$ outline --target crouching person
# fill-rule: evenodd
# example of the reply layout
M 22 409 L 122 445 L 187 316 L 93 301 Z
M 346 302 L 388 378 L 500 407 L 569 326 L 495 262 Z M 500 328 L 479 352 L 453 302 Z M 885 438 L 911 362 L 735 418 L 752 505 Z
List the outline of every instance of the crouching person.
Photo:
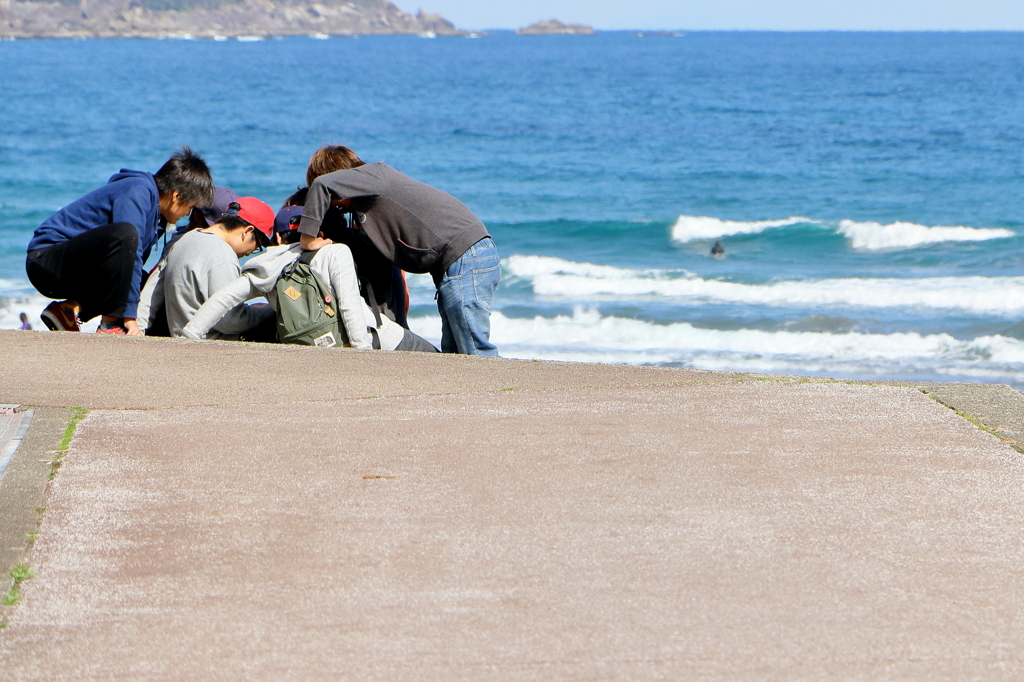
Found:
M 304 262 L 324 287 L 313 306 L 318 306 L 327 321 L 336 320 L 341 339 L 328 332 L 312 332 L 314 345 L 327 346 L 347 346 L 360 349 L 375 349 L 438 352 L 433 345 L 384 316 L 374 313 L 360 294 L 357 277 L 350 248 L 342 244 L 328 244 L 315 252 L 303 251 L 298 244 L 299 231 L 286 229 L 278 235 L 284 245 L 273 247 L 246 262 L 240 277 L 220 290 L 199 309 L 182 331 L 182 335 L 194 339 L 207 338 L 208 331 L 218 326 L 224 315 L 247 300 L 265 296 L 275 310 L 280 311 L 283 303 L 278 296 L 287 296 L 294 303 L 311 294 L 288 284 L 282 275 L 293 275 L 297 265 Z M 288 336 L 303 337 L 303 329 L 287 330 L 287 315 L 281 314 L 277 334 L 282 342 L 289 342 Z
M 45 296 L 57 299 L 46 307 L 41 316 L 47 327 L 55 331 L 80 331 L 79 323 L 101 315 L 100 332 L 119 334 L 142 335 L 136 320 L 142 282 L 143 265 L 165 224 L 174 224 L 196 206 L 208 206 L 214 199 L 214 186 L 206 163 L 186 146 L 166 162 L 156 174 L 126 170 L 112 176 L 107 184 L 59 210 L 39 226 L 28 246 L 26 269 L 29 280 Z
M 210 227 L 195 229 L 181 236 L 167 255 L 167 262 L 163 272 L 164 288 L 163 296 L 168 327 L 172 336 L 180 336 L 198 310 L 216 293 L 236 280 L 240 274 L 239 259 L 263 248 L 271 239 L 275 214 L 267 204 L 253 197 L 243 197 L 229 205 L 228 210 Z M 260 329 L 273 329 L 275 312 L 268 306 L 250 306 L 239 303 L 230 307 L 212 324 L 204 330 L 202 338 L 261 340 Z

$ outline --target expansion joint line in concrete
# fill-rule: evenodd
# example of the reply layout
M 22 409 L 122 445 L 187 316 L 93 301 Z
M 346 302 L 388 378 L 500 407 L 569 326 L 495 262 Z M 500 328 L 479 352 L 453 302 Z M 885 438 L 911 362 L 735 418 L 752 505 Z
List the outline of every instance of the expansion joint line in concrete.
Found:
M 997 438 L 1024 455 L 1024 429 L 1019 425 L 1024 424 L 1024 394 L 1014 395 L 1016 404 L 1008 407 L 1004 405 L 994 410 L 978 409 L 977 403 L 972 406 L 964 403 L 956 396 L 943 395 L 941 385 L 938 390 L 934 387 L 918 388 L 927 397 L 950 410 L 976 427 Z M 957 390 L 983 395 L 1004 387 L 981 385 L 958 385 Z
M 1 480 L 9 464 L 28 431 L 30 425 L 34 414 L 34 410 L 30 410 L 21 413 L 20 422 L 15 433 L 2 453 L 0 453 L 0 478 Z

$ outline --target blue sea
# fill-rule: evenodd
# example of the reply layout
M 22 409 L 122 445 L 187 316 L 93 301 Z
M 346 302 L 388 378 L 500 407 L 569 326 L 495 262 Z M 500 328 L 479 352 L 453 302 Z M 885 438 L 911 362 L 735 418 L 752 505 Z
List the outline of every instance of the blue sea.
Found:
M 502 32 L 478 39 L 383 37 L 323 40 L 295 38 L 255 42 L 167 40 L 7 41 L 0 48 L 0 327 L 14 327 L 22 310 L 37 318 L 46 301 L 28 285 L 23 268 L 25 246 L 39 221 L 125 167 L 154 171 L 178 145 L 189 144 L 206 156 L 218 183 L 277 205 L 300 184 L 310 153 L 324 143 L 348 144 L 367 161 L 382 160 L 462 199 L 490 226 L 505 268 L 492 313 L 492 337 L 506 357 L 644 364 L 855 378 L 1024 383 L 1024 33 L 689 33 L 665 38 L 613 32 L 595 36 L 521 37 Z M 412 328 L 435 341 L 441 333 L 429 277 L 412 276 Z M 726 249 L 724 259 L 709 256 L 716 240 Z

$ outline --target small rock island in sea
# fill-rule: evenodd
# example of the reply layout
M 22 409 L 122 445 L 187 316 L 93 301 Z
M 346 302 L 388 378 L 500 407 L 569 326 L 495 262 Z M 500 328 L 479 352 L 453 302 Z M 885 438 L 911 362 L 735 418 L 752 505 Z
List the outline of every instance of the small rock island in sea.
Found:
M 580 24 L 565 24 L 555 19 L 545 21 L 539 21 L 531 25 L 516 31 L 516 35 L 594 35 L 595 31 L 592 27 Z
M 271 36 L 310 35 L 317 37 L 384 34 L 441 35 L 467 35 L 442 16 L 420 10 L 416 16 L 403 11 L 387 0 L 61 0 L 57 2 L 30 0 L 0 0 L 0 38 L 21 38 L 186 37 L 222 39 L 228 37 L 255 39 Z

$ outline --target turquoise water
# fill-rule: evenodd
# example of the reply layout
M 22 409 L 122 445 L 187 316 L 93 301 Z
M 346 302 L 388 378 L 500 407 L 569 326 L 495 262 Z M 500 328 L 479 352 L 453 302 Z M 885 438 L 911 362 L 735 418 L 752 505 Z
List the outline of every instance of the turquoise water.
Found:
M 192 41 L 19 41 L 0 44 L 0 326 L 14 326 L 17 311 L 37 314 L 45 303 L 24 280 L 23 253 L 32 230 L 46 215 L 103 182 L 122 166 L 153 171 L 180 144 L 191 144 L 208 158 L 217 182 L 277 205 L 302 180 L 308 154 L 325 142 L 348 144 L 367 160 L 382 160 L 463 199 L 491 227 L 506 270 L 494 307 L 494 338 L 505 356 L 675 365 L 852 377 L 1005 382 L 1024 387 L 1024 269 L 1021 262 L 1024 221 L 1024 34 L 693 33 L 677 38 L 640 38 L 624 32 L 593 37 L 517 37 L 505 33 L 478 40 L 392 37 L 320 40 L 300 38 L 249 43 Z M 414 329 L 429 337 L 440 336 L 429 279 L 412 277 Z M 716 239 L 727 249 L 723 260 L 707 255 Z

